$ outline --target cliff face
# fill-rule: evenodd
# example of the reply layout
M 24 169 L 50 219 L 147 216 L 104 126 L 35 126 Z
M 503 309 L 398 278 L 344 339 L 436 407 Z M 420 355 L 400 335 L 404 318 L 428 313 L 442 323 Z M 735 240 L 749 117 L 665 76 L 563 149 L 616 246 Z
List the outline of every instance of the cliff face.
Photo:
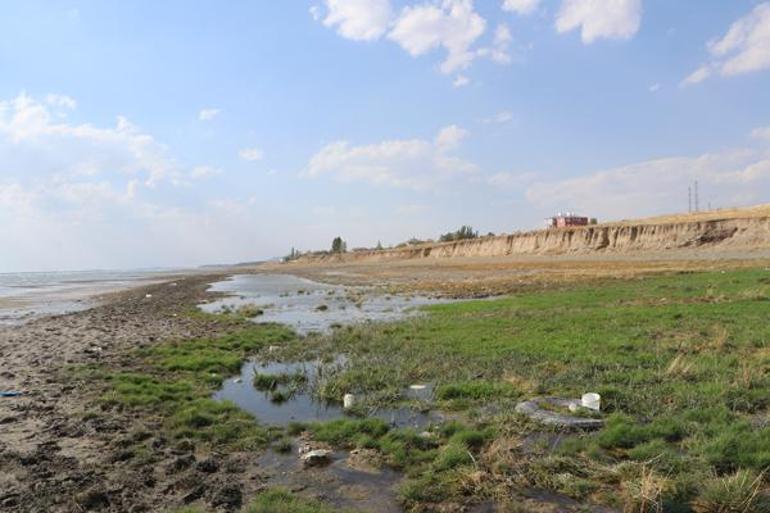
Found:
M 376 251 L 359 251 L 342 255 L 320 255 L 303 257 L 299 260 L 310 261 L 334 260 L 338 261 L 383 260 L 524 255 L 555 255 L 630 254 L 693 249 L 731 251 L 747 251 L 770 248 L 770 216 L 764 217 L 734 218 L 651 224 L 646 222 L 613 224 L 534 231 L 446 243 L 437 243 Z

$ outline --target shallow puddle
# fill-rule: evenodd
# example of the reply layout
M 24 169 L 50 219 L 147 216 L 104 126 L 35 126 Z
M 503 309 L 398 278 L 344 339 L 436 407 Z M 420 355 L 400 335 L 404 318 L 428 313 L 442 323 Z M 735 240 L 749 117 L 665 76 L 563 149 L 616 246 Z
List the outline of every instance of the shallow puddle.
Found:
M 335 452 L 328 466 L 305 468 L 294 450 L 284 454 L 268 451 L 259 458 L 259 465 L 267 473 L 267 481 L 270 486 L 279 486 L 299 491 L 307 490 L 310 495 L 319 496 L 326 502 L 342 509 L 350 509 L 375 513 L 395 513 L 404 511 L 398 501 L 395 489 L 402 476 L 397 472 L 388 468 L 362 469 L 351 463 L 351 454 L 343 451 Z
M 214 399 L 230 401 L 256 417 L 261 424 L 284 426 L 292 422 L 311 422 L 332 420 L 347 417 L 354 418 L 346 413 L 341 404 L 317 401 L 312 394 L 312 388 L 323 372 L 329 372 L 346 363 L 342 357 L 333 362 L 324 364 L 319 362 L 281 363 L 273 363 L 263 364 L 253 361 L 248 362 L 242 366 L 240 376 L 226 380 L 221 389 L 214 394 Z M 420 429 L 445 421 L 445 417 L 437 412 L 422 412 L 406 407 L 382 408 L 366 412 L 367 416 L 380 418 L 394 427 L 409 427 Z M 299 386 L 277 384 L 269 390 L 261 390 L 254 386 L 254 374 L 262 376 L 283 376 L 287 377 L 304 376 Z M 405 398 L 427 401 L 433 395 L 430 385 L 421 385 L 404 391 Z M 276 400 L 276 391 L 280 392 L 280 400 Z
M 255 274 L 251 275 L 236 275 L 226 280 L 212 284 L 210 291 L 224 293 L 228 296 L 200 306 L 202 310 L 212 313 L 238 309 L 245 306 L 257 307 L 263 312 L 254 318 L 254 322 L 274 322 L 288 325 L 300 334 L 307 334 L 311 332 L 326 332 L 336 325 L 344 325 L 376 321 L 396 321 L 419 313 L 418 306 L 447 302 L 447 300 L 420 296 L 408 296 L 376 293 L 373 289 L 360 287 L 344 287 L 325 284 L 289 275 L 277 274 Z

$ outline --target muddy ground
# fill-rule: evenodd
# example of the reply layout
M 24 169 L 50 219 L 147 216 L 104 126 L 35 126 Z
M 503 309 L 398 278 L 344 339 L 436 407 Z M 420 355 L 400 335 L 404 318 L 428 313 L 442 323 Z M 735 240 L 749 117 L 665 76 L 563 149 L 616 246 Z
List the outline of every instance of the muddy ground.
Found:
M 0 328 L 0 390 L 23 390 L 24 396 L 0 398 L 0 512 L 75 512 L 90 511 L 123 512 L 164 511 L 192 502 L 217 511 L 236 511 L 275 478 L 276 469 L 266 464 L 262 453 L 203 454 L 193 445 L 172 447 L 160 434 L 158 418 L 136 418 L 127 413 L 99 409 L 98 393 L 88 381 L 72 377 L 71 366 L 98 362 L 109 368 L 123 365 L 138 347 L 148 346 L 163 340 L 196 338 L 221 333 L 228 326 L 203 316 L 184 315 L 195 305 L 214 296 L 205 291 L 209 283 L 223 279 L 224 273 L 178 278 L 174 281 L 136 288 L 104 297 L 101 306 L 73 314 L 38 319 L 20 326 Z M 495 294 L 575 280 L 630 276 L 640 273 L 677 272 L 724 266 L 740 267 L 744 262 L 620 262 L 540 261 L 518 262 L 490 259 L 446 262 L 421 265 L 410 263 L 370 266 L 267 266 L 268 270 L 292 273 L 331 283 L 377 285 L 404 290 L 429 290 L 457 296 L 475 296 Z M 300 490 L 310 485 L 322 491 L 337 486 L 329 474 L 306 474 L 283 479 L 290 488 Z M 154 465 L 141 465 L 126 449 L 138 436 L 151 441 Z
M 127 460 L 124 449 L 135 436 L 155 437 L 154 419 L 140 419 L 112 411 L 107 413 L 94 409 L 94 392 L 87 381 L 73 380 L 69 367 L 86 363 L 118 364 L 137 348 L 170 338 L 190 338 L 216 334 L 223 327 L 208 320 L 184 315 L 193 306 L 205 298 L 207 284 L 222 277 L 215 275 L 182 278 L 173 282 L 137 288 L 106 297 L 102 305 L 86 311 L 41 319 L 24 325 L 0 329 L 0 390 L 24 391 L 21 397 L 0 399 L 0 512 L 156 511 L 201 498 L 224 510 L 233 510 L 240 506 L 244 493 L 254 492 L 259 486 L 259 480 L 242 455 L 212 455 L 199 460 L 194 447 L 171 447 L 159 436 L 151 443 L 160 461 L 152 468 L 138 467 Z

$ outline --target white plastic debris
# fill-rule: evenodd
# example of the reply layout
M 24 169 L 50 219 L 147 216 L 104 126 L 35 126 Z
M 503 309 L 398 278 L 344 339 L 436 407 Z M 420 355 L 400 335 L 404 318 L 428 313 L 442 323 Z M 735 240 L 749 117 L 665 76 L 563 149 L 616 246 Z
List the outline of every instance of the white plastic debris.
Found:
M 354 395 L 348 393 L 343 396 L 343 408 L 345 409 L 349 409 L 353 407 L 355 405 L 356 399 Z
M 149 294 L 149 293 L 145 295 L 145 298 L 152 298 L 152 294 Z
M 582 395 L 581 402 L 582 406 L 592 410 L 599 411 L 601 407 L 601 397 L 598 393 L 594 393 L 586 393 Z

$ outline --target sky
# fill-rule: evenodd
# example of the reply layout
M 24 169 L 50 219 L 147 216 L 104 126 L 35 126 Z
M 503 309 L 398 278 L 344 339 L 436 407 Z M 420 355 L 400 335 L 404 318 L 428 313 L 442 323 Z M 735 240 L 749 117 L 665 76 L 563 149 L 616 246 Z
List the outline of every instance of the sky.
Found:
M 325 249 L 340 234 L 351 248 L 430 238 L 468 223 L 481 232 L 507 233 L 541 227 L 544 217 L 569 210 L 606 221 L 688 210 L 688 186 L 698 179 L 701 208 L 722 208 L 770 202 L 770 0 L 351 0 L 151 1 L 5 0 L 0 13 L 0 272 L 166 267 L 251 261 L 285 255 L 291 250 Z

